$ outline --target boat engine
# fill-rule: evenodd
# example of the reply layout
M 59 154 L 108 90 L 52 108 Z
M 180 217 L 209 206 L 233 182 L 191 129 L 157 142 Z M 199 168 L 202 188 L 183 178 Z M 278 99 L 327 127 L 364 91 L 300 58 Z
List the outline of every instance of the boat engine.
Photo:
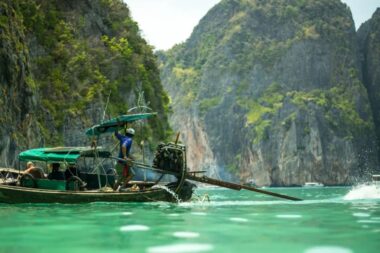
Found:
M 183 145 L 171 143 L 164 144 L 166 143 L 162 143 L 158 145 L 153 162 L 153 167 L 163 170 L 166 170 L 174 172 L 181 172 L 185 167 L 186 169 L 186 149 L 184 145 Z

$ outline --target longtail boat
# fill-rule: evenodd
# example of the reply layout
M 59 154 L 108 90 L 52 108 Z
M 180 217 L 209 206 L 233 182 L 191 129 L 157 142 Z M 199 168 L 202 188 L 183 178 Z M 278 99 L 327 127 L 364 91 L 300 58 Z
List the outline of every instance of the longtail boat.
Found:
M 9 203 L 69 203 L 106 202 L 134 202 L 167 201 L 172 202 L 180 200 L 185 201 L 189 200 L 192 195 L 192 189 L 194 185 L 178 177 L 176 182 L 173 182 L 166 185 L 161 185 L 156 182 L 133 181 L 129 183 L 130 188 L 122 189 L 118 191 L 113 190 L 116 179 L 115 171 L 109 166 L 114 158 L 112 157 L 110 152 L 99 149 L 101 148 L 94 149 L 90 147 L 60 147 L 54 148 L 33 149 L 20 153 L 19 157 L 20 161 L 32 161 L 40 166 L 38 168 L 42 170 L 44 175 L 42 178 L 37 178 L 28 173 L 19 172 L 18 180 L 9 182 L 0 183 L 0 202 Z M 48 165 L 52 163 L 60 163 L 62 167 L 66 168 L 64 173 L 65 177 L 62 181 L 47 178 Z M 74 175 L 69 172 L 69 168 L 77 167 L 78 171 Z M 96 159 L 102 163 L 92 163 Z M 16 174 L 16 170 L 11 171 Z
M 174 202 L 179 200 L 186 201 L 190 199 L 195 185 L 185 180 L 186 166 L 186 154 L 185 146 L 178 144 L 165 145 L 166 152 L 171 152 L 181 158 L 181 163 L 177 170 L 178 174 L 175 181 L 165 184 L 160 184 L 161 176 L 155 182 L 139 181 L 130 181 L 127 187 L 116 190 L 113 189 L 118 175 L 113 168 L 115 159 L 110 152 L 99 147 L 63 147 L 31 149 L 20 153 L 18 157 L 20 164 L 30 161 L 36 163 L 41 171 L 42 177 L 38 178 L 29 173 L 25 173 L 20 169 L 0 169 L 0 202 L 9 203 L 69 203 L 106 202 L 136 202 L 165 201 Z M 155 116 L 157 113 L 143 113 L 139 114 L 122 115 L 89 128 L 85 133 L 89 136 L 98 136 L 123 129 L 125 124 Z M 64 170 L 64 180 L 48 179 L 49 165 L 58 162 Z M 68 168 L 76 168 L 75 175 Z
M 114 189 L 118 175 L 114 168 L 115 162 L 126 162 L 121 159 L 112 156 L 111 152 L 95 145 L 88 147 L 62 147 L 33 149 L 22 152 L 18 156 L 20 163 L 31 161 L 36 163 L 40 172 L 38 177 L 30 173 L 25 173 L 21 170 L 0 170 L 0 202 L 7 203 L 78 203 L 101 202 L 141 202 L 164 201 L 170 202 L 187 201 L 191 199 L 195 185 L 188 180 L 219 186 L 236 190 L 248 190 L 290 200 L 301 200 L 297 198 L 263 190 L 249 186 L 232 183 L 197 175 L 205 171 L 188 171 L 186 159 L 186 145 L 178 144 L 178 134 L 175 142 L 165 143 L 158 145 L 152 164 L 147 164 L 133 161 L 132 165 L 135 170 L 149 170 L 157 174 L 158 178 L 154 181 L 131 181 L 126 187 Z M 149 118 L 156 115 L 156 112 L 124 115 L 105 121 L 86 130 L 86 135 L 98 138 L 102 135 L 123 129 L 128 123 Z M 65 171 L 61 179 L 57 180 L 49 177 L 49 165 L 59 163 Z M 164 175 L 172 175 L 175 180 L 165 184 L 160 182 Z M 4 180 L 4 175 L 10 175 L 11 172 L 12 177 Z

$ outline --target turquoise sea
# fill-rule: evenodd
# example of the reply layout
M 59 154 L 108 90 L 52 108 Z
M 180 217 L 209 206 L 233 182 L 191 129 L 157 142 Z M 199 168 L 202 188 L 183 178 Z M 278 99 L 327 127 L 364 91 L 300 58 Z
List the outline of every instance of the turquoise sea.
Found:
M 51 204 L 28 204 L 18 205 L 0 204 L 0 252 L 79 252 L 83 253 L 110 252 L 145 252 L 149 253 L 174 252 L 240 252 L 345 253 L 380 253 L 380 189 L 370 185 L 363 185 L 356 188 L 284 188 L 266 189 L 306 199 L 301 202 L 293 202 L 246 191 L 240 192 L 218 188 L 203 188 L 195 190 L 198 198 L 192 202 L 175 204 L 159 202 L 153 203 L 98 203 L 75 205 Z

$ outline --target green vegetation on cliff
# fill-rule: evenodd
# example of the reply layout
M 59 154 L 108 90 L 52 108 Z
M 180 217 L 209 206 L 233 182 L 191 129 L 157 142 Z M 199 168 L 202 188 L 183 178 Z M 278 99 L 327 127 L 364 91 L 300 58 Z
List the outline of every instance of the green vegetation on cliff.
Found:
M 25 33 L 23 27 L 22 16 L 19 11 L 17 3 L 13 1 L 0 1 L 0 154 L 4 159 L 0 163 L 7 165 L 8 157 L 11 164 L 16 155 L 18 146 L 26 146 L 34 144 L 38 142 L 38 138 L 31 137 L 38 132 L 38 128 L 31 119 L 30 114 L 35 110 L 35 105 L 32 96 L 34 90 L 33 81 L 28 63 L 29 56 L 27 44 L 25 42 Z
M 352 139 L 354 135 L 364 134 L 368 131 L 374 131 L 374 126 L 371 117 L 362 118 L 356 110 L 355 99 L 358 90 L 345 89 L 344 86 L 339 86 L 326 90 L 316 89 L 308 92 L 302 91 L 297 91 L 283 92 L 278 84 L 274 83 L 268 87 L 263 94 L 257 99 L 250 100 L 248 99 L 242 101 L 238 99 L 238 105 L 247 110 L 246 119 L 246 127 L 251 127 L 254 132 L 254 136 L 253 143 L 258 144 L 264 137 L 265 129 L 270 127 L 272 122 L 271 118 L 282 108 L 284 100 L 290 101 L 290 103 L 296 106 L 298 110 L 302 110 L 306 113 L 312 113 L 316 107 L 323 111 L 325 120 L 337 131 L 341 131 L 345 138 Z M 295 121 L 295 113 L 284 119 L 283 125 L 289 126 L 290 123 Z M 370 113 L 370 109 L 367 104 L 366 111 Z M 362 89 L 360 92 L 363 93 Z
M 94 120 L 99 120 L 107 98 L 111 92 L 111 98 L 107 110 L 107 114 L 114 116 L 127 113 L 127 110 L 136 105 L 137 98 L 140 93 L 144 93 L 144 100 L 150 102 L 149 107 L 159 112 L 159 118 L 150 120 L 146 131 L 153 135 L 154 140 L 164 139 L 170 134 L 166 116 L 169 100 L 160 83 L 159 73 L 152 49 L 140 35 L 138 26 L 131 18 L 127 6 L 120 0 L 72 1 L 15 0 L 13 6 L 19 25 L 18 30 L 25 32 L 25 41 L 14 48 L 19 51 L 24 50 L 28 51 L 27 60 L 31 70 L 31 75 L 27 77 L 25 81 L 38 100 L 37 119 L 45 140 L 45 145 L 54 145 L 63 144 L 63 129 L 71 129 L 67 125 L 71 119 L 82 122 L 84 126 L 90 126 Z M 4 15 L 0 17 L 0 26 L 7 27 L 8 17 Z M 13 40 L 13 38 L 2 38 L 2 40 Z
M 266 181 L 284 176 L 296 181 L 301 176 L 294 171 L 309 170 L 301 175 L 310 175 L 313 168 L 319 168 L 327 174 L 339 170 L 354 174 L 360 168 L 375 164 L 373 141 L 374 126 L 367 92 L 361 80 L 355 29 L 350 9 L 339 0 L 318 0 L 314 1 L 296 0 L 221 0 L 199 23 L 188 40 L 166 52 L 159 53 L 162 80 L 172 99 L 174 113 L 187 113 L 202 124 L 218 164 L 240 174 L 258 170 Z M 353 158 L 346 159 L 340 154 L 348 155 Z
M 261 64 L 270 69 L 296 42 L 305 41 L 325 40 L 334 42 L 349 32 L 353 32 L 352 19 L 348 7 L 342 10 L 342 4 L 337 0 L 330 1 L 278 0 L 259 1 L 253 0 L 224 0 L 212 9 L 195 30 L 191 38 L 183 45 L 176 46 L 166 54 L 170 57 L 169 61 L 172 65 L 174 58 L 176 63 L 184 64 L 198 70 L 205 66 L 212 59 L 214 66 L 221 67 L 228 70 L 248 70 L 256 64 Z M 341 50 L 348 50 L 349 41 L 339 41 Z M 228 58 L 220 54 L 221 51 L 229 50 Z M 334 14 L 344 11 L 340 16 Z M 251 33 L 246 32 L 251 29 Z
M 346 58 L 346 62 L 340 64 L 339 57 L 349 54 L 353 46 L 350 40 L 346 39 L 348 33 L 354 33 L 352 19 L 348 7 L 343 8 L 344 12 L 339 15 L 335 13 L 342 12 L 342 4 L 337 1 L 316 1 L 308 2 L 301 0 L 284 1 L 274 0 L 266 1 L 244 0 L 225 0 L 210 11 L 195 30 L 191 38 L 184 45 L 178 45 L 160 57 L 162 61 L 163 75 L 167 88 L 181 92 L 185 96 L 175 99 L 177 107 L 186 106 L 198 101 L 201 115 L 219 104 L 222 99 L 218 89 L 226 91 L 235 89 L 237 104 L 247 111 L 246 118 L 246 126 L 254 126 L 254 130 L 257 134 L 256 142 L 260 141 L 264 129 L 270 126 L 270 115 L 274 115 L 282 106 L 283 100 L 289 98 L 292 103 L 301 109 L 307 109 L 307 104 L 313 102 L 325 112 L 325 116 L 333 126 L 344 125 L 344 129 L 348 129 L 352 126 L 357 129 L 362 125 L 370 127 L 371 118 L 362 119 L 356 110 L 357 106 L 354 99 L 356 91 L 365 96 L 366 91 L 362 89 L 356 70 L 351 68 L 355 65 L 354 58 Z M 306 43 L 314 44 L 325 43 L 329 44 L 334 48 L 331 52 L 332 58 L 336 65 L 325 79 L 330 83 L 314 83 L 310 89 L 303 82 L 302 78 L 309 79 L 305 74 L 297 78 L 299 83 L 287 84 L 287 80 L 279 80 L 270 84 L 268 88 L 258 86 L 260 92 L 255 91 L 253 97 L 249 91 L 252 86 L 252 79 L 250 75 L 252 69 L 259 68 L 263 73 L 258 75 L 268 75 L 280 62 L 293 48 Z M 240 79 L 226 84 L 228 87 L 211 84 L 215 89 L 202 90 L 201 75 L 206 71 L 217 72 L 222 75 L 223 71 Z M 344 87 L 350 78 L 354 91 Z M 339 110 L 338 115 L 331 116 L 333 110 Z M 219 96 L 207 94 L 210 90 Z M 366 114 L 371 110 L 365 106 Z M 222 24 L 222 19 L 229 21 Z M 220 26 L 223 29 L 213 29 Z

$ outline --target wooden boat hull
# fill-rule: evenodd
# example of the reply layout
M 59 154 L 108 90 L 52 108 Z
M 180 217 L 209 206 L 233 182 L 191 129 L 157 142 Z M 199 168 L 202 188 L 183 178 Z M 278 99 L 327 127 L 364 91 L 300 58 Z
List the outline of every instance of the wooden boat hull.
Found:
M 153 202 L 157 201 L 178 202 L 174 196 L 164 189 L 151 189 L 134 192 L 108 192 L 86 191 L 62 191 L 41 189 L 4 185 L 0 185 L 0 202 L 13 204 L 20 203 L 64 203 L 71 204 L 97 202 Z M 192 185 L 190 189 L 182 188 L 178 195 L 178 196 L 181 201 L 187 201 L 191 198 L 192 192 Z

